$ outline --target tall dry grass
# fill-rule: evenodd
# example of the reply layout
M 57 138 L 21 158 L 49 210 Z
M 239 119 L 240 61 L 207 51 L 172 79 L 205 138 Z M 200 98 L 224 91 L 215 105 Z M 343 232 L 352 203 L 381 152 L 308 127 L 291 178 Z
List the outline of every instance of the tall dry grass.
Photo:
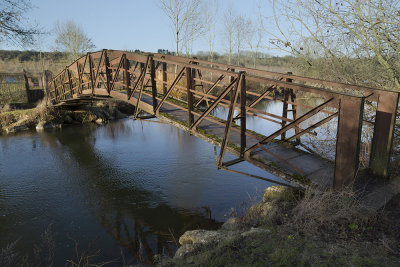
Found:
M 349 187 L 342 190 L 325 190 L 314 188 L 309 188 L 305 190 L 304 195 L 296 204 L 291 213 L 291 217 L 289 224 L 302 232 L 310 234 L 317 234 L 323 231 L 340 231 L 340 229 L 357 228 L 363 224 L 371 222 L 377 214 L 363 204 L 360 197 L 361 194 Z

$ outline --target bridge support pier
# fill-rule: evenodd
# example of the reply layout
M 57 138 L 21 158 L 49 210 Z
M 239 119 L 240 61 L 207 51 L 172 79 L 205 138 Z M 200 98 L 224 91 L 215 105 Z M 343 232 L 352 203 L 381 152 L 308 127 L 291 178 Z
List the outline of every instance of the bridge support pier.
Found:
M 346 98 L 341 98 L 339 105 L 338 125 L 337 132 L 336 154 L 333 187 L 336 189 L 340 189 L 352 185 L 357 173 L 359 165 L 359 149 L 360 145 L 364 103 L 364 97 L 360 98 L 354 97 L 350 97 Z
M 393 139 L 394 129 L 399 98 L 399 94 L 392 92 L 385 92 L 385 95 L 380 95 L 378 100 L 377 107 L 374 130 L 371 153 L 369 165 L 370 172 L 375 176 L 384 177 L 388 177 L 388 171 L 390 160 L 390 156 Z

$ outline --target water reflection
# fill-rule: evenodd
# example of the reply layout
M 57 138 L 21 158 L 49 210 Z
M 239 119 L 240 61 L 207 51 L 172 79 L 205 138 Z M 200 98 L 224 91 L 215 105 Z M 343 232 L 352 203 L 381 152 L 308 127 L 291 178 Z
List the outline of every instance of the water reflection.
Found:
M 37 244 L 41 234 L 50 223 L 56 235 L 56 265 L 62 265 L 73 256 L 73 245 L 68 236 L 77 241 L 83 249 L 90 247 L 103 250 L 98 261 L 120 258 L 121 247 L 126 259 L 151 264 L 153 254 L 165 253 L 171 255 L 176 250 L 175 239 L 185 231 L 198 228 L 215 229 L 224 220 L 231 207 L 237 207 L 244 201 L 270 184 L 252 180 L 246 177 L 216 170 L 213 155 L 213 147 L 202 140 L 187 134 L 173 126 L 158 123 L 124 120 L 102 126 L 86 125 L 82 127 L 69 127 L 59 131 L 40 133 L 25 133 L 14 136 L 0 136 L 0 241 L 0 248 L 19 238 L 18 248 L 23 254 L 32 253 L 33 244 Z
M 64 131 L 62 135 L 45 134 L 43 139 L 49 144 L 59 144 L 68 149 L 71 160 L 78 162 L 81 169 L 87 170 L 84 179 L 72 181 L 80 184 L 85 200 L 91 206 L 91 212 L 95 214 L 99 222 L 116 241 L 118 245 L 126 248 L 129 253 L 142 263 L 152 264 L 154 254 L 164 254 L 173 255 L 176 249 L 175 238 L 181 235 L 184 231 L 197 228 L 214 229 L 221 225 L 214 220 L 206 217 L 201 213 L 174 208 L 166 204 L 156 192 L 147 191 L 138 182 L 146 173 L 138 170 L 131 175 L 115 167 L 115 163 L 108 158 L 103 156 L 96 151 L 96 134 L 94 134 L 95 127 L 90 126 L 78 131 Z M 101 134 L 113 140 L 122 136 L 136 136 L 131 124 L 121 123 L 115 123 L 103 128 Z M 140 125 L 141 138 L 146 138 L 143 122 L 138 121 L 135 125 Z M 60 160 L 66 160 L 60 154 Z

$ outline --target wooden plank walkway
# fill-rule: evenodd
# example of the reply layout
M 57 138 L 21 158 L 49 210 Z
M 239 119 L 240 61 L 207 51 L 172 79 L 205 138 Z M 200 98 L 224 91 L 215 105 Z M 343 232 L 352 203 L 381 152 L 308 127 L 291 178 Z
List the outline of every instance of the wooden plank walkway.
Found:
M 315 184 L 324 187 L 333 187 L 334 164 L 331 162 L 318 156 L 296 148 L 276 142 L 271 142 L 262 146 L 266 149 L 257 148 L 250 156 L 245 156 L 245 160 L 258 167 L 283 179 L 296 185 Z M 161 108 L 158 117 L 161 119 L 167 120 L 186 131 L 190 131 L 188 127 L 188 112 L 171 104 L 166 101 Z M 197 132 L 192 132 L 194 135 L 220 146 L 224 135 L 225 127 L 217 124 L 205 119 L 197 126 Z M 236 132 L 233 128 L 230 134 L 228 148 L 229 152 L 239 157 L 240 137 L 241 139 L 239 128 Z M 143 94 L 140 103 L 140 109 L 150 114 L 154 115 L 151 96 L 147 94 Z M 111 91 L 111 97 L 126 101 L 136 106 L 137 104 L 137 93 L 128 101 L 125 92 Z M 247 136 L 246 138 L 247 146 L 251 146 L 257 143 L 257 139 Z M 95 94 L 108 95 L 106 90 L 98 88 Z M 199 117 L 195 115 L 195 120 Z

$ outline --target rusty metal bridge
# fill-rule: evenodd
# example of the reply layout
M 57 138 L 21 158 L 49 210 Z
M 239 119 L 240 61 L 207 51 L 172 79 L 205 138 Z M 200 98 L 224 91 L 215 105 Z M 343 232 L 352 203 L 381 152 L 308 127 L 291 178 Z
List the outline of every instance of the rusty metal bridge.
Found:
M 104 50 L 85 55 L 74 62 L 53 78 L 49 85 L 49 98 L 55 104 L 82 97 L 107 96 L 127 101 L 136 106 L 135 117 L 139 116 L 142 111 L 169 121 L 209 141 L 221 146 L 216 162 L 218 168 L 240 173 L 230 167 L 245 160 L 290 182 L 311 183 L 336 188 L 351 185 L 361 173 L 373 179 L 382 180 L 389 177 L 389 165 L 399 93 L 395 92 L 302 77 L 298 76 L 223 64 L 190 58 L 179 57 L 170 55 Z M 304 135 L 317 136 L 316 130 L 329 122 L 336 124 L 335 145 L 333 159 L 327 160 L 314 153 L 301 142 Z M 360 172 L 360 152 L 363 140 L 361 133 L 366 125 L 373 127 L 373 133 L 370 138 L 371 146 L 367 153 L 368 159 L 367 171 Z M 278 126 L 277 130 L 267 134 L 249 130 L 245 121 L 251 116 Z M 258 107 L 258 103 L 264 100 L 280 101 L 283 109 L 278 114 L 266 111 Z M 218 106 L 222 106 L 228 111 L 225 119 L 213 116 L 212 111 Z M 308 105 L 300 102 L 298 96 L 318 97 L 319 101 L 314 105 Z M 224 163 L 224 157 L 227 149 L 238 158 Z M 365 114 L 366 104 L 374 110 L 369 109 L 369 117 Z

